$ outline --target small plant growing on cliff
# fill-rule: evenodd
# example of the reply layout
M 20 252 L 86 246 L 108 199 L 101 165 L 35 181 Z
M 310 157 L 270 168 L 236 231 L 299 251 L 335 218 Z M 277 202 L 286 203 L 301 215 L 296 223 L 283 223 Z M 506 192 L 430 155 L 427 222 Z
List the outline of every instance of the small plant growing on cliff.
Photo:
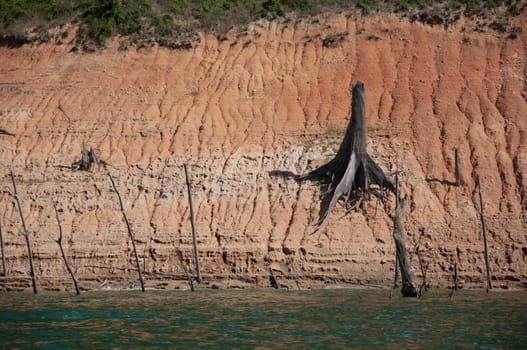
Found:
M 343 131 L 341 128 L 334 124 L 329 124 L 326 131 L 328 136 L 331 138 L 335 138 L 341 136 L 343 132 Z

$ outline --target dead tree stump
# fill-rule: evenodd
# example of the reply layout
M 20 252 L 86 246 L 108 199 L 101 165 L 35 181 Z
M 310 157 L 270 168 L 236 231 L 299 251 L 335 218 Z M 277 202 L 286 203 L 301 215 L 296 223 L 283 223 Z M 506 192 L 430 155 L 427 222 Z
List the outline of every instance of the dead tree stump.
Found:
M 91 147 L 90 147 L 89 151 L 83 144 L 83 150 L 82 148 L 80 159 L 72 163 L 71 167 L 73 171 L 74 170 L 90 171 L 94 165 L 101 165 L 106 166 L 110 165 L 106 161 L 98 159 L 97 155 L 97 151 Z
M 304 175 L 296 177 L 297 181 L 310 180 L 320 180 L 329 184 L 330 192 L 332 196 L 328 206 L 315 226 L 317 230 L 325 224 L 331 211 L 342 196 L 347 196 L 347 202 L 359 202 L 367 195 L 371 194 L 381 199 L 385 198 L 382 191 L 386 188 L 394 192 L 394 186 L 387 178 L 383 171 L 375 162 L 366 151 L 365 101 L 365 91 L 364 84 L 360 81 L 353 85 L 352 94 L 352 114 L 343 140 L 335 157 L 328 163 Z

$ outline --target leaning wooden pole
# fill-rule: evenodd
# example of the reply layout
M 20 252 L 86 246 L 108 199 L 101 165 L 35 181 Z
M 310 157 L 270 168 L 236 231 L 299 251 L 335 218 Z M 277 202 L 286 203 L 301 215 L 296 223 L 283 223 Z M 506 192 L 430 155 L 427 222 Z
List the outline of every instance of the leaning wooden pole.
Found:
M 12 183 L 13 185 L 14 195 L 18 208 L 22 223 L 23 227 L 23 234 L 25 238 L 28 252 L 30 267 L 30 274 L 32 281 L 32 285 L 34 294 L 37 294 L 36 278 L 34 269 L 32 251 L 29 236 L 26 225 L 22 210 L 21 204 L 19 199 L 16 187 L 15 178 L 12 172 L 11 175 Z
M 54 208 L 58 225 L 59 231 L 59 236 L 57 241 L 56 241 L 59 246 L 61 253 L 63 259 L 66 267 L 73 281 L 77 296 L 78 295 L 80 294 L 79 286 L 78 285 L 78 281 L 66 257 L 62 244 L 62 239 L 63 235 L 61 223 L 59 217 L 58 211 L 55 202 L 54 204 Z
M 482 194 L 481 189 L 481 185 L 479 176 L 478 175 L 477 180 L 480 204 L 480 214 L 481 226 L 484 244 L 484 252 L 486 267 L 486 276 L 487 280 L 486 289 L 487 293 L 492 288 L 491 281 L 490 262 L 489 264 L 488 248 L 486 232 L 486 228 L 484 218 L 484 206 Z
M 2 273 L 3 271 L 3 276 L 7 276 L 6 261 L 5 253 L 3 236 L 1 222 L 0 225 L 0 246 L 2 257 L 2 264 L 3 268 Z
M 392 289 L 397 289 L 398 287 L 398 282 L 399 276 L 398 278 L 399 264 L 399 260 L 398 251 L 396 248 L 395 253 L 395 264 L 394 279 Z M 398 197 L 398 171 L 396 171 L 395 174 L 396 178 L 395 185 L 396 200 L 395 204 L 396 210 L 397 211 L 398 206 L 399 202 Z M 391 296 L 391 291 L 390 293 L 390 298 Z
M 119 202 L 121 211 L 128 230 L 129 235 L 132 243 L 133 250 L 135 257 L 136 264 L 139 277 L 142 291 L 145 292 L 144 281 L 140 266 L 140 264 L 137 252 L 133 231 L 132 230 L 128 219 L 125 212 L 122 200 L 120 194 L 110 173 L 108 173 L 108 177 L 109 177 L 112 185 L 118 197 Z
M 192 232 L 193 242 L 194 256 L 196 272 L 197 280 L 198 283 L 201 283 L 201 277 L 199 257 L 197 245 L 196 231 L 195 229 L 194 216 L 192 199 L 191 190 L 191 185 L 186 164 L 184 164 L 184 168 L 187 187 L 188 193 L 189 208 L 190 212 L 190 217 Z

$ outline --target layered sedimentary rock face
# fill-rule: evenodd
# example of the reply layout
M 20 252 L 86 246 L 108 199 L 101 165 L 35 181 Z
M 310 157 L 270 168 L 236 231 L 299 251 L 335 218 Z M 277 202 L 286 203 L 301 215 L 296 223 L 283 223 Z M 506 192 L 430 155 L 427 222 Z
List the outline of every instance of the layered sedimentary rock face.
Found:
M 115 178 L 134 232 L 147 287 L 175 287 L 185 285 L 186 274 L 175 252 L 183 251 L 183 263 L 192 269 L 192 240 L 183 164 L 189 165 L 203 280 L 219 286 L 270 286 L 270 270 L 278 284 L 296 288 L 353 285 L 390 285 L 393 279 L 395 250 L 392 235 L 393 198 L 384 205 L 372 199 L 362 208 L 348 212 L 338 205 L 322 229 L 314 234 L 312 225 L 319 219 L 321 186 L 268 175 L 275 170 L 305 173 L 334 157 L 350 116 L 351 87 L 358 79 L 366 84 L 367 151 L 387 173 L 400 170 L 401 189 L 410 198 L 406 216 L 407 244 L 412 252 L 418 246 L 430 286 L 445 286 L 452 284 L 453 266 L 457 263 L 460 280 L 467 287 L 483 286 L 485 266 L 478 212 L 476 177 L 481 177 L 489 239 L 489 251 L 495 286 L 525 287 L 527 279 L 527 73 L 527 28 L 520 18 L 516 24 L 524 29 L 514 39 L 491 31 L 480 33 L 468 29 L 470 24 L 461 22 L 448 28 L 411 23 L 393 16 L 363 17 L 336 15 L 313 20 L 252 23 L 246 32 L 232 32 L 223 38 L 201 33 L 201 42 L 191 50 L 170 50 L 156 47 L 119 52 L 117 42 L 97 53 L 70 52 L 73 43 L 25 45 L 17 49 L 0 47 L 0 127 L 16 135 L 0 135 L 0 213 L 8 270 L 0 288 L 15 289 L 30 287 L 29 269 L 19 215 L 13 199 L 9 172 L 14 172 L 32 242 L 38 285 L 44 288 L 72 288 L 57 245 L 58 229 L 52 202 L 57 202 L 64 232 L 64 248 L 83 288 L 138 286 L 131 244 L 107 172 Z M 96 166 L 90 171 L 73 171 L 68 167 L 79 158 L 83 147 L 93 147 L 108 166 Z M 459 148 L 461 187 L 454 187 L 454 148 Z M 415 252 L 412 260 L 418 279 L 421 273 Z

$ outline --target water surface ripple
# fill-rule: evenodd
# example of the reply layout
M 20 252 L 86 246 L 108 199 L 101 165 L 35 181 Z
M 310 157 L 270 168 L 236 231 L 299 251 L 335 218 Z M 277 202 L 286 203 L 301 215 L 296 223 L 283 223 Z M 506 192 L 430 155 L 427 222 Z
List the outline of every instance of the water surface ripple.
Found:
M 389 298 L 389 291 L 340 289 L 303 291 L 271 290 L 200 290 L 194 293 L 187 291 L 121 291 L 87 292 L 77 296 L 67 293 L 0 293 L 0 349 L 19 348 L 66 349 L 91 348 L 174 348 L 197 349 L 270 348 L 308 348 L 407 349 L 522 349 L 527 345 L 527 292 L 461 292 L 448 299 L 448 291 L 430 292 L 421 299 Z

